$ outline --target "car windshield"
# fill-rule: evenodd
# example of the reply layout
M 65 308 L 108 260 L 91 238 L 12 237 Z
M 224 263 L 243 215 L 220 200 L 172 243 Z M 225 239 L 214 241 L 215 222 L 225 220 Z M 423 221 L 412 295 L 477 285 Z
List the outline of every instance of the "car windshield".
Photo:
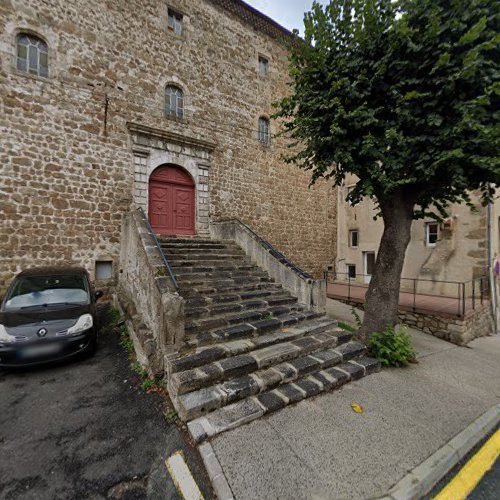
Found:
M 49 307 L 69 305 L 81 305 L 89 303 L 89 294 L 87 281 L 83 275 L 57 275 L 55 276 L 29 276 L 17 278 L 9 292 L 5 302 L 4 310 L 8 311 L 44 307 Z

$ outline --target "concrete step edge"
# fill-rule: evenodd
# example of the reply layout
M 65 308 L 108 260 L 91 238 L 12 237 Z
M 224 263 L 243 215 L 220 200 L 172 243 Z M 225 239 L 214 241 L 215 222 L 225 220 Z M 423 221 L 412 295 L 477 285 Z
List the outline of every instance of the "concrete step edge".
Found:
M 186 320 L 192 321 L 196 322 L 221 317 L 226 317 L 231 318 L 248 312 L 250 313 L 262 309 L 266 309 L 295 304 L 297 303 L 297 299 L 291 295 L 283 294 L 270 295 L 265 297 L 244 300 L 238 299 L 226 302 L 214 303 L 197 308 L 186 307 Z M 221 308 L 224 306 L 234 306 L 239 304 L 243 307 L 239 310 L 217 312 L 217 308 Z M 268 300 L 273 301 L 279 301 L 281 304 L 270 304 Z
M 270 364 L 248 374 L 220 382 L 216 384 L 183 394 L 174 397 L 179 416 L 186 422 L 239 400 L 278 388 L 282 385 L 297 381 L 321 371 L 363 356 L 366 350 L 363 345 L 353 342 L 337 345 L 335 335 L 331 335 L 331 340 L 325 340 L 319 345 L 310 350 L 304 350 L 296 357 L 283 360 L 278 357 Z M 317 339 L 314 335 L 307 338 L 311 341 Z
M 200 367 L 207 363 L 217 361 L 221 359 L 269 346 L 285 341 L 292 341 L 310 335 L 318 334 L 333 329 L 338 329 L 344 331 L 339 327 L 337 320 L 323 319 L 325 320 L 318 319 L 304 322 L 295 326 L 281 329 L 277 331 L 246 339 L 230 340 L 223 342 L 195 348 L 190 352 L 181 354 L 179 357 L 169 360 L 169 373 L 175 373 L 177 372 Z M 350 340 L 352 335 L 347 332 Z
M 221 433 L 252 421 L 286 406 L 327 391 L 335 390 L 351 380 L 357 380 L 367 375 L 380 370 L 380 364 L 375 359 L 362 357 L 356 360 L 351 360 L 331 368 L 319 371 L 294 382 L 282 385 L 272 390 L 253 396 L 244 399 L 218 409 L 208 414 L 188 422 L 188 429 L 194 441 L 200 443 Z
M 247 314 L 253 314 L 253 319 L 251 316 L 243 317 L 244 312 L 242 312 L 242 320 L 237 322 L 235 317 L 232 318 L 234 322 L 230 324 L 224 316 L 218 317 L 208 318 L 202 326 L 191 328 L 185 327 L 186 341 L 187 345 L 191 347 L 209 345 L 227 340 L 234 340 L 237 338 L 247 338 L 256 337 L 266 332 L 279 330 L 284 327 L 288 327 L 303 321 L 316 319 L 322 315 L 309 311 L 301 310 L 303 307 L 299 302 L 289 303 L 290 309 L 288 312 L 277 315 L 272 313 L 271 309 L 279 306 L 271 306 L 266 309 L 262 309 L 257 311 L 247 311 Z
M 297 339 L 286 341 L 255 349 L 239 354 L 222 358 L 195 368 L 172 373 L 168 383 L 171 396 L 175 397 L 189 393 L 253 373 L 260 370 L 264 370 L 284 362 L 290 363 L 295 366 L 295 371 L 301 375 L 304 371 L 318 369 L 324 361 L 340 358 L 347 360 L 364 353 L 366 349 L 363 345 L 352 341 L 349 333 L 337 330 L 317 333 Z M 331 353 L 323 359 L 310 359 L 295 362 L 294 360 L 309 356 L 311 353 L 332 348 L 338 349 L 338 353 Z M 294 370 L 285 370 L 283 375 L 284 379 L 293 375 Z
M 240 290 L 225 291 L 217 293 L 213 293 L 209 295 L 201 294 L 193 296 L 185 296 L 186 304 L 186 308 L 193 309 L 198 308 L 202 308 L 232 303 L 236 301 L 242 301 L 265 300 L 270 297 L 278 295 L 285 295 L 292 296 L 288 291 L 279 286 L 273 286 L 269 283 L 267 287 L 261 287 L 266 283 L 264 283 L 258 288 L 253 289 L 249 288 Z M 253 286 L 260 286 L 256 284 Z
M 199 318 L 192 321 L 190 317 L 188 322 L 186 322 L 185 331 L 186 336 L 193 337 L 204 335 L 206 339 L 210 334 L 244 324 L 252 324 L 259 321 L 268 321 L 277 320 L 289 314 L 300 313 L 305 313 L 304 306 L 300 304 L 293 298 L 287 299 L 288 303 L 283 303 L 276 305 L 271 305 L 267 304 L 260 308 L 244 310 L 239 312 L 223 313 L 203 318 Z M 282 311 L 277 311 L 278 306 L 282 308 Z

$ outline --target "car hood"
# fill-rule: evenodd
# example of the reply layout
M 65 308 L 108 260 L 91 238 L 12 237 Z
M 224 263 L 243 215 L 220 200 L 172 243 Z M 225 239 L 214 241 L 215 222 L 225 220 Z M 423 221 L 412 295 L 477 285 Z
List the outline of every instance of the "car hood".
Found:
M 57 309 L 49 308 L 43 308 L 27 311 L 21 310 L 2 312 L 0 314 L 0 324 L 3 324 L 6 330 L 9 335 L 26 337 L 30 338 L 36 335 L 40 328 L 45 328 L 47 332 L 46 336 L 52 336 L 62 332 L 74 325 L 79 317 L 84 314 L 90 312 L 90 305 L 75 305 Z

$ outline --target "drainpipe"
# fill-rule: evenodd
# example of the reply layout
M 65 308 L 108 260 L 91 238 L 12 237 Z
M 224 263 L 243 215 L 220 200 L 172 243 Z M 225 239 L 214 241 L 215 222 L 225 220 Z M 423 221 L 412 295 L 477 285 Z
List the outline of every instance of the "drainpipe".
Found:
M 493 256 L 492 243 L 492 203 L 490 202 L 487 206 L 487 249 L 488 267 L 487 267 L 490 286 L 491 302 L 492 312 L 494 324 L 494 329 L 495 333 L 498 333 L 498 321 L 497 312 L 498 306 L 497 293 L 497 289 L 493 269 L 492 262 Z

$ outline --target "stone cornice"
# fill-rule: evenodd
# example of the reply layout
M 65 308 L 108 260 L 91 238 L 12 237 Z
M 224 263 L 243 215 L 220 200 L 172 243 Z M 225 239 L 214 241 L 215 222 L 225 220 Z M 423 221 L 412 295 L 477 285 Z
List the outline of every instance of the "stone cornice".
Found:
M 214 150 L 217 145 L 215 142 L 188 136 L 165 130 L 147 126 L 132 122 L 127 122 L 127 127 L 130 132 L 137 135 L 152 138 L 164 140 L 169 142 L 175 144 L 197 148 L 211 152 Z

